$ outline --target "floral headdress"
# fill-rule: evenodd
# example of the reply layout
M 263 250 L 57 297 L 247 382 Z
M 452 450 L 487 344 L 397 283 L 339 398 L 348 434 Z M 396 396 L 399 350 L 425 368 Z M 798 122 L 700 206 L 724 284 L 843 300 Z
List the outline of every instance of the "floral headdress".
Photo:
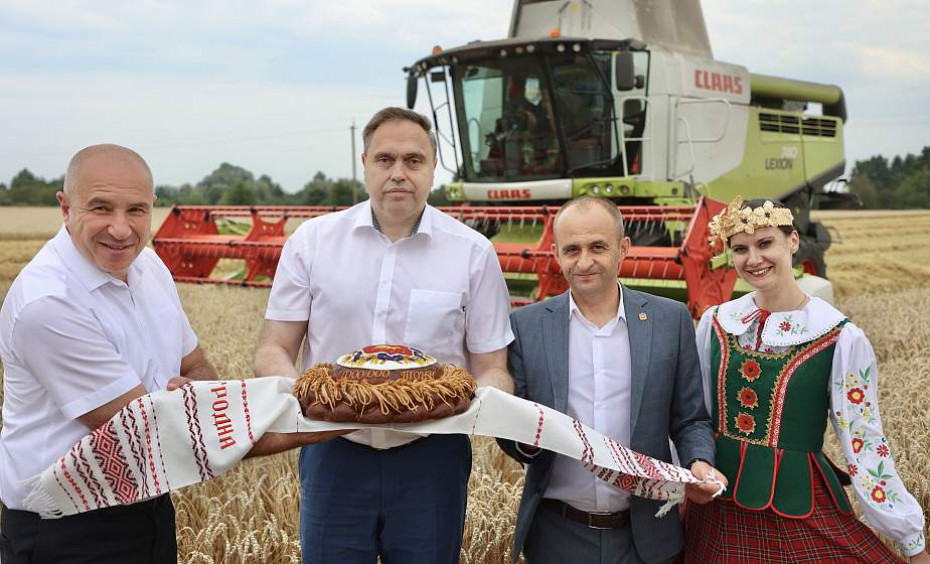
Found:
M 731 203 L 711 220 L 709 227 L 711 233 L 710 242 L 712 247 L 716 247 L 718 243 L 725 248 L 730 237 L 735 234 L 744 232 L 751 235 L 757 229 L 768 227 L 792 226 L 794 218 L 790 210 L 786 208 L 778 208 L 774 206 L 773 202 L 768 200 L 762 205 L 754 208 L 742 207 L 743 201 L 742 196 L 737 196 Z

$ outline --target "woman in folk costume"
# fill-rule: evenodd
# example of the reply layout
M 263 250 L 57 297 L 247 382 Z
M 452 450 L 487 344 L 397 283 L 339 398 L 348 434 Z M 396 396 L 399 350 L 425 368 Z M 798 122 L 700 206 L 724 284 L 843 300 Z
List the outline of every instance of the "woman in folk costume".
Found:
M 923 513 L 899 478 L 882 427 L 878 407 L 876 358 L 865 334 L 830 304 L 804 293 L 795 280 L 791 257 L 800 246 L 791 211 L 780 204 L 762 200 L 743 202 L 739 197 L 710 222 L 715 244 L 729 245 L 737 271 L 756 291 L 711 309 L 703 315 L 696 333 L 709 413 L 716 428 L 717 467 L 729 478 L 729 490 L 719 500 L 702 506 L 690 505 L 686 512 L 686 561 L 695 563 L 784 562 L 903 562 L 863 523 L 855 517 L 840 482 L 850 479 L 870 525 L 894 541 L 913 564 L 930 562 L 925 546 Z M 842 445 L 849 476 L 834 467 L 821 451 L 828 415 Z

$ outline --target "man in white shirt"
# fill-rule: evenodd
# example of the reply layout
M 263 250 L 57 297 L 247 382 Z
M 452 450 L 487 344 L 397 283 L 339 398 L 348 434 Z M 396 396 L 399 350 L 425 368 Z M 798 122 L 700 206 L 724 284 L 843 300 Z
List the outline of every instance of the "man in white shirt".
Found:
M 3 505 L 0 557 L 4 564 L 89 562 L 102 563 L 164 563 L 177 561 L 174 510 L 168 495 L 134 505 L 104 509 L 55 520 L 40 520 L 37 514 L 23 510 L 28 487 L 22 481 L 42 472 L 81 438 L 107 422 L 118 410 L 142 395 L 171 385 L 175 388 L 190 379 L 215 379 L 182 308 L 173 281 L 164 264 L 146 244 L 150 236 L 154 188 L 150 168 L 136 152 L 114 145 L 96 145 L 80 150 L 69 163 L 62 192 L 57 195 L 65 222 L 61 229 L 20 273 L 6 295 L 0 314 L 0 356 L 4 365 L 3 426 L 0 436 L 0 495 Z
M 713 435 L 705 407 L 692 319 L 683 304 L 623 287 L 616 281 L 620 265 L 630 246 L 619 211 L 611 201 L 586 196 L 564 204 L 554 220 L 554 252 L 571 290 L 560 296 L 516 310 L 510 317 L 515 338 L 509 356 L 517 396 L 560 410 L 633 450 L 670 462 L 669 437 L 674 442 L 680 458 L 699 478 L 707 477 L 714 459 Z M 598 479 L 575 460 L 510 441 L 498 440 L 502 448 L 515 459 L 529 465 L 516 526 L 514 560 L 523 549 L 528 563 L 595 563 L 636 564 L 668 561 L 681 550 L 683 539 L 677 511 L 655 519 L 660 502 L 633 497 Z M 688 498 L 699 503 L 708 502 L 716 489 L 712 483 L 688 487 Z
M 508 322 L 509 297 L 496 254 L 488 239 L 426 204 L 437 161 L 436 146 L 428 119 L 407 109 L 387 108 L 377 113 L 364 128 L 362 161 L 369 200 L 346 210 L 307 221 L 288 239 L 278 265 L 266 315 L 265 327 L 256 354 L 256 372 L 260 375 L 296 375 L 294 364 L 302 344 L 301 370 L 371 344 L 406 344 L 420 349 L 444 363 L 467 366 L 480 385 L 491 385 L 512 393 L 513 385 L 506 367 L 506 345 L 513 339 Z M 458 563 L 464 522 L 467 483 L 471 467 L 470 441 L 463 435 L 433 435 L 422 438 L 370 429 L 303 448 L 300 458 L 301 500 L 301 540 L 304 562 L 374 563 L 379 556 L 383 562 Z

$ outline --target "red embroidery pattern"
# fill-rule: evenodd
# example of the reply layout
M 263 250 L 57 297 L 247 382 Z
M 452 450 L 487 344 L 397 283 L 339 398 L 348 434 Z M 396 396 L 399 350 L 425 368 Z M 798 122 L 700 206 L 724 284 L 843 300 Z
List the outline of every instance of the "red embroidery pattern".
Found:
M 539 415 L 533 446 L 538 448 L 540 441 L 541 433 L 544 421 L 544 412 L 537 402 L 532 404 L 537 408 Z
M 752 359 L 748 359 L 743 362 L 740 369 L 743 378 L 749 382 L 753 382 L 759 378 L 761 374 L 761 368 L 757 361 Z
M 483 406 L 483 403 L 480 397 L 477 397 L 478 403 L 478 408 L 476 412 L 475 416 L 471 430 L 471 435 L 475 435 L 475 431 L 479 418 L 480 412 Z
M 617 472 L 611 471 L 614 475 L 612 480 L 607 480 L 615 486 L 627 492 L 634 492 L 641 481 L 639 478 L 623 472 Z M 617 443 L 608 437 L 604 437 L 604 441 L 613 460 L 619 467 L 626 467 L 628 468 L 633 466 L 633 460 L 624 455 L 623 451 L 619 447 Z
M 120 413 L 122 415 L 120 418 L 124 434 L 126 437 L 136 465 L 136 469 L 139 475 L 145 476 L 145 461 L 142 452 L 141 441 L 137 441 L 138 433 L 138 426 L 134 411 L 132 410 L 131 405 L 123 408 Z M 143 480 L 142 487 L 142 498 L 148 498 L 148 484 L 146 480 Z M 127 419 L 131 422 L 131 426 L 127 424 Z
M 251 417 L 248 403 L 246 383 L 245 380 L 241 380 L 241 392 L 246 423 L 247 432 L 249 439 L 253 445 L 256 443 L 251 424 Z
M 187 419 L 188 428 L 195 460 L 202 481 L 212 478 L 213 474 L 209 466 L 206 449 L 204 441 L 192 384 L 188 383 L 180 388 L 184 395 L 184 399 L 185 415 Z
M 865 398 L 862 388 L 855 387 L 849 390 L 847 394 L 847 398 L 854 404 L 858 404 L 862 403 Z
M 643 471 L 653 480 L 662 480 L 663 478 L 657 467 L 648 456 L 634 451 L 634 455 Z
M 167 468 L 164 459 L 163 450 L 161 446 L 158 425 L 157 413 L 154 408 L 154 404 L 149 396 L 143 396 L 145 397 L 149 397 L 148 401 L 150 406 L 153 419 L 154 434 L 156 438 L 156 443 L 158 448 L 158 452 L 163 475 L 166 483 L 165 489 L 169 491 L 172 489 L 169 482 Z
M 750 388 L 743 387 L 745 388 L 740 389 L 738 393 L 738 397 L 741 405 L 745 408 L 752 409 L 758 406 L 758 398 L 756 392 Z
M 740 432 L 750 435 L 755 431 L 756 425 L 756 421 L 750 414 L 744 413 L 739 413 L 735 419 L 735 423 Z
M 69 452 L 73 465 L 76 470 L 81 481 L 93 496 L 95 507 L 101 507 L 101 499 L 98 493 L 99 486 L 93 476 L 89 464 L 83 454 L 79 449 L 79 445 L 75 445 Z M 79 457 L 75 451 L 81 455 Z
M 573 419 L 573 426 L 583 444 L 583 449 L 581 459 L 582 464 L 587 467 L 593 464 L 594 456 L 593 450 L 584 431 L 582 423 L 576 419 Z
M 781 421 L 789 382 L 797 369 L 811 358 L 833 345 L 838 339 L 841 329 L 835 328 L 791 360 L 782 372 L 777 381 L 775 397 L 773 399 L 772 422 L 768 438 L 768 446 L 776 446 L 780 437 Z
M 137 406 L 139 407 L 144 423 L 144 429 L 147 451 L 148 466 L 151 473 L 156 495 L 160 495 L 162 492 L 158 478 L 158 473 L 155 466 L 154 455 L 152 451 L 152 443 L 148 415 L 141 397 L 137 399 Z
M 80 508 L 75 501 L 72 495 L 61 481 L 59 475 L 57 471 L 53 471 L 54 476 L 57 484 L 61 490 L 65 492 L 67 496 L 76 510 L 80 511 Z M 56 515 L 61 515 L 61 511 L 56 511 Z
M 725 430 L 726 428 L 726 369 L 728 365 L 729 357 L 729 349 L 725 333 L 717 318 L 716 311 L 712 318 L 721 353 L 721 359 L 717 376 L 717 390 L 718 396 L 717 400 L 718 412 L 718 429 Z
M 83 505 L 85 510 L 90 510 L 88 503 L 83 493 L 69 473 L 65 464 L 64 457 L 60 460 L 60 466 L 63 474 L 66 479 L 69 483 L 73 489 L 78 495 Z
M 138 485 L 130 469 L 118 438 L 114 424 L 111 420 L 92 434 L 90 444 L 96 460 L 102 471 L 111 490 L 120 502 L 125 504 L 140 500 Z
M 102 486 L 94 477 L 93 472 L 80 443 L 72 447 L 70 453 L 79 476 L 94 497 L 94 501 L 97 507 L 101 507 L 102 503 L 106 503 L 106 497 Z

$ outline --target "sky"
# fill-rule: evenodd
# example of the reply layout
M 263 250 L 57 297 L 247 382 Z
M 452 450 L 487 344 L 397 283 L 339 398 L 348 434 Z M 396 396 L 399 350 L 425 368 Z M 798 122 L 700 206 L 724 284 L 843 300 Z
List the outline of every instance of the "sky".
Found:
M 268 176 L 290 191 L 297 191 L 319 170 L 331 177 L 352 177 L 350 127 L 354 122 L 360 129 L 374 112 L 387 105 L 405 105 L 405 67 L 429 54 L 434 44 L 449 48 L 477 39 L 491 40 L 505 37 L 512 8 L 511 0 L 470 0 L 459 2 L 428 0 L 228 0 L 36 1 L 4 0 L 0 4 L 0 182 L 7 184 L 23 167 L 48 179 L 60 176 L 74 152 L 92 143 L 117 143 L 136 149 L 150 162 L 157 184 L 196 183 L 225 161 Z M 876 155 L 892 156 L 919 152 L 930 140 L 930 9 L 923 0 L 703 0 L 704 14 L 715 59 L 746 66 L 752 72 L 839 85 L 845 90 L 848 112 L 846 153 L 849 163 Z M 450 179 L 448 174 L 438 173 L 437 184 Z M 419 111 L 428 109 L 420 95 Z M 359 131 L 356 152 L 362 152 Z

